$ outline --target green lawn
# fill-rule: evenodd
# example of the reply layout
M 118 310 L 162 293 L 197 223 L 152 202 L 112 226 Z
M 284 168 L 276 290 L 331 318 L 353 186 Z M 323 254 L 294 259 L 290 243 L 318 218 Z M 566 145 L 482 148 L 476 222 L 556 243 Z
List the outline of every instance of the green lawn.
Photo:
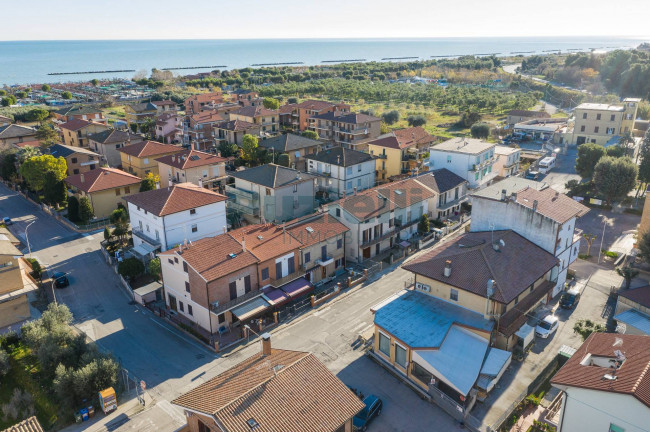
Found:
M 116 119 L 124 119 L 125 115 L 124 106 L 121 106 L 117 105 L 119 106 L 114 106 L 102 110 L 105 117 L 111 119 L 111 118 Z
M 0 405 L 8 403 L 15 389 L 19 388 L 27 391 L 32 395 L 36 415 L 40 423 L 46 430 L 59 429 L 73 421 L 72 414 L 60 413 L 60 408 L 56 403 L 56 396 L 51 389 L 51 383 L 44 380 L 40 371 L 40 366 L 36 357 L 32 355 L 30 350 L 20 342 L 18 344 L 9 348 L 11 368 L 9 374 L 0 380 Z M 9 427 L 23 419 L 5 419 L 0 410 L 0 431 Z

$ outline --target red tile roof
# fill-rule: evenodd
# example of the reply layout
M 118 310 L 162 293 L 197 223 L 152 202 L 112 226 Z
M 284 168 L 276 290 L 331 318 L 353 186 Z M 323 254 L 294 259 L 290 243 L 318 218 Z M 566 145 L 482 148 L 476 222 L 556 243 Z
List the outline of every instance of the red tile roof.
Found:
M 303 102 L 295 105 L 296 108 L 308 109 L 318 111 L 328 108 L 332 107 L 336 104 L 326 101 L 314 100 L 307 100 Z
M 208 282 L 215 280 L 234 272 L 245 268 L 258 262 L 257 258 L 249 251 L 244 252 L 241 245 L 227 234 L 211 237 L 207 237 L 194 242 L 186 246 L 182 246 L 182 250 L 179 255 L 179 248 L 170 249 L 159 254 L 164 256 L 175 255 L 181 256 L 187 263 L 191 267 L 204 278 Z M 228 254 L 236 254 L 233 258 Z
M 164 156 L 155 160 L 160 163 L 180 169 L 186 169 L 203 166 L 219 164 L 224 163 L 229 159 L 207 153 L 194 150 L 186 150 L 180 153 Z
M 573 387 L 631 395 L 650 408 L 650 336 L 629 335 L 606 333 L 592 333 L 575 353 L 551 380 L 552 385 Z M 614 375 L 612 367 L 602 367 L 593 363 L 601 360 L 609 366 L 614 365 L 608 360 L 616 360 L 615 350 L 624 354 L 625 359 L 615 373 L 616 379 L 612 380 L 603 377 L 607 374 Z
M 297 106 L 297 104 L 286 104 L 281 106 L 280 106 L 278 111 L 280 115 L 281 114 L 291 114 L 293 111 Z
M 508 304 L 559 263 L 558 259 L 538 246 L 511 230 L 489 232 L 471 232 L 458 237 L 456 241 L 443 244 L 415 260 L 403 265 L 403 269 L 487 298 L 487 284 L 490 279 L 495 281 L 494 292 L 491 298 L 497 302 Z M 451 275 L 447 278 L 443 273 L 447 261 L 451 261 Z M 498 251 L 493 247 L 492 238 L 499 246 Z M 498 243 L 504 241 L 503 246 Z
M 125 197 L 125 201 L 142 208 L 151 213 L 160 217 L 224 201 L 228 198 L 225 196 L 190 183 L 181 183 L 170 187 L 143 192 Z
M 177 105 L 174 101 L 170 100 L 163 100 L 159 101 L 152 101 L 151 103 L 157 106 L 175 106 Z
M 286 231 L 295 239 L 301 243 L 304 248 L 336 237 L 350 230 L 334 217 L 328 214 L 323 214 L 315 218 L 311 215 L 297 221 L 297 223 L 290 225 L 287 223 Z
M 644 307 L 650 308 L 650 284 L 642 287 L 620 291 L 618 295 L 640 305 Z
M 247 106 L 233 112 L 230 114 L 236 114 L 248 117 L 266 116 L 277 115 L 279 111 L 275 110 L 268 109 L 262 106 Z
M 302 246 L 302 244 L 286 232 L 282 227 L 271 224 L 256 224 L 237 229 L 229 232 L 228 234 L 243 246 L 245 244 L 246 250 L 250 251 L 262 262 L 280 256 L 284 255 Z
M 214 416 L 230 432 L 250 432 L 251 428 L 247 422 L 252 419 L 259 425 L 259 431 L 274 432 L 303 431 L 328 432 L 337 430 L 364 407 L 363 403 L 331 372 L 311 353 L 272 349 L 271 355 L 265 356 L 257 354 L 176 399 L 172 403 L 184 408 Z
M 202 111 L 199 113 L 195 114 L 190 117 L 192 123 L 194 124 L 207 123 L 220 122 L 226 119 L 220 114 L 216 112 L 212 111 Z
M 419 145 L 425 144 L 429 144 L 433 143 L 437 139 L 431 135 L 425 130 L 419 126 L 417 127 L 413 127 L 395 130 L 391 132 L 397 137 L 400 142 L 406 143 L 404 144 L 413 142 Z
M 43 429 L 35 416 L 33 416 L 25 420 L 4 430 L 3 432 L 43 432 Z
M 93 122 L 81 119 L 73 119 L 69 121 L 59 125 L 59 128 L 74 131 L 81 129 L 85 127 L 86 127 L 92 123 Z
M 561 224 L 565 223 L 572 218 L 582 216 L 588 212 L 589 208 L 561 193 L 551 188 L 540 190 L 531 187 L 527 187 L 517 192 L 516 202 L 524 206 L 532 209 L 536 200 L 537 202 L 537 208 L 536 212 L 553 220 Z
M 87 172 L 83 174 L 78 174 L 67 177 L 64 181 L 74 187 L 87 193 L 89 193 L 126 186 L 139 185 L 142 180 L 138 177 L 114 168 L 101 167 L 101 168 Z
M 137 143 L 128 145 L 118 149 L 118 151 L 131 156 L 141 158 L 156 156 L 172 153 L 179 153 L 184 151 L 183 147 L 152 141 L 144 141 Z
M 236 119 L 238 120 L 234 120 L 222 122 L 216 125 L 217 128 L 232 131 L 245 131 L 256 128 L 260 129 L 260 126 L 256 124 L 241 120 Z

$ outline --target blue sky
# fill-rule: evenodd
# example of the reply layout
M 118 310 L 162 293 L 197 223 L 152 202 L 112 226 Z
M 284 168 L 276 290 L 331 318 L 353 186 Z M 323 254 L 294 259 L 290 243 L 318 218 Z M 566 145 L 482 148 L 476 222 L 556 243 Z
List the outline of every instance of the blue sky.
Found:
M 3 0 L 1 10 L 5 18 L 0 29 L 0 40 L 123 39 L 235 39 L 260 38 L 439 37 L 486 36 L 561 36 L 565 35 L 648 36 L 647 18 L 650 8 L 649 0 L 606 1 L 602 0 L 546 0 L 542 2 L 527 0 L 301 0 L 113 0 L 108 2 L 80 0 L 31 0 L 15 1 Z

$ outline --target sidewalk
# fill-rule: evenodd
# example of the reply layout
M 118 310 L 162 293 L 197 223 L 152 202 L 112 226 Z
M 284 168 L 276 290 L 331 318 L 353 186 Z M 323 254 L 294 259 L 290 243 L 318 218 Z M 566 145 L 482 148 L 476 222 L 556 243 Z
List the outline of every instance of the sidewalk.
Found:
M 125 423 L 138 414 L 155 406 L 154 400 L 149 396 L 148 391 L 144 393 L 145 406 L 142 406 L 132 391 L 132 397 L 128 400 L 119 404 L 117 410 L 105 416 L 99 407 L 95 407 L 95 415 L 92 419 L 80 423 L 76 423 L 61 430 L 63 432 L 97 432 L 115 430 L 121 425 Z

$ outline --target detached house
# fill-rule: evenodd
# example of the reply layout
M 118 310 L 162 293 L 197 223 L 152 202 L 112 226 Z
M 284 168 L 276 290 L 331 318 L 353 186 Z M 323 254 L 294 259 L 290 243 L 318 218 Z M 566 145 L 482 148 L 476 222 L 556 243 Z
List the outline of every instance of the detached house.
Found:
M 0 115 L 0 129 L 5 127 L 8 126 L 13 123 L 13 120 L 11 118 L 4 116 Z
M 99 167 L 100 168 L 84 173 L 69 176 L 64 181 L 69 189 L 69 193 L 79 198 L 84 196 L 89 198 L 95 217 L 100 219 L 109 217 L 113 210 L 117 209 L 118 205 L 122 203 L 122 199 L 126 196 L 138 192 L 141 181 L 140 178 L 120 170 L 112 168 Z
M 177 398 L 172 403 L 184 410 L 187 420 L 186 430 L 190 432 L 218 431 L 223 432 L 249 432 L 258 430 L 268 432 L 308 431 L 313 432 L 353 432 L 352 418 L 365 407 L 360 399 L 313 355 L 309 353 L 276 349 L 272 348 L 269 334 L 262 334 L 262 351 L 250 357 L 232 368 Z
M 165 156 L 179 153 L 183 151 L 182 147 L 153 141 L 143 141 L 122 147 L 117 150 L 120 154 L 121 160 L 121 166 L 123 170 L 136 175 L 141 178 L 145 178 L 150 172 L 155 175 L 159 175 L 159 167 L 157 159 Z
M 232 173 L 236 183 L 226 186 L 226 191 L 229 198 L 229 211 L 237 212 L 251 222 L 278 222 L 287 221 L 313 212 L 315 208 L 315 181 L 314 176 L 274 164 L 268 164 Z
M 379 137 L 381 119 L 370 115 L 335 111 L 322 114 L 315 115 L 310 118 L 310 129 L 318 133 L 320 139 L 327 141 L 339 146 L 357 150 L 364 150 L 367 148 L 366 141 Z
M 146 119 L 151 118 L 155 118 L 158 113 L 158 107 L 150 102 L 141 103 L 128 105 L 124 107 L 125 114 L 125 118 L 127 122 L 127 125 L 130 129 L 132 124 L 137 125 L 138 129 L 144 123 Z
M 89 147 L 90 141 L 89 143 L 90 137 L 94 134 L 109 130 L 108 126 L 101 123 L 96 123 L 91 121 L 74 119 L 73 120 L 59 125 L 63 141 L 65 145 L 77 147 Z
M 157 115 L 159 116 L 165 113 L 169 113 L 174 114 L 178 111 L 178 106 L 174 101 L 170 100 L 162 100 L 158 101 L 150 101 L 157 109 Z
M 262 106 L 246 106 L 238 110 L 230 112 L 229 117 L 230 120 L 240 120 L 260 126 L 260 133 L 271 135 L 275 135 L 279 130 L 279 114 L 277 110 L 266 109 Z
M 587 207 L 542 183 L 518 178 L 509 178 L 475 193 L 472 197 L 472 212 L 471 231 L 486 231 L 504 229 L 511 229 L 559 259 L 560 268 L 551 296 L 555 296 L 563 290 L 569 266 L 577 259 L 580 247 L 581 231 L 575 229 L 576 219 L 590 211 Z
M 4 127 L 0 127 L 0 146 L 3 150 L 11 148 L 14 145 L 26 142 L 35 141 L 37 131 L 34 129 L 29 127 L 21 126 L 14 124 L 10 124 Z
M 259 141 L 258 145 L 267 149 L 268 152 L 278 155 L 284 153 L 288 155 L 291 167 L 302 171 L 307 171 L 305 163 L 305 157 L 309 155 L 317 153 L 323 146 L 322 141 L 314 140 L 297 134 L 290 133 Z
M 214 190 L 220 190 L 225 186 L 226 174 L 225 166 L 228 159 L 215 155 L 194 150 L 186 150 L 182 152 L 161 157 L 156 159 L 159 166 L 158 170 L 160 177 L 161 187 L 166 187 L 174 183 L 183 183 L 187 182 L 191 183 Z
M 22 261 L 22 254 L 12 243 L 8 237 L 4 235 L 0 235 L 0 265 L 2 269 L 0 273 L 0 329 L 15 324 L 21 323 L 31 318 L 31 315 L 28 294 L 38 288 L 31 283 L 25 274 L 24 264 Z
M 71 175 L 83 173 L 94 170 L 100 166 L 101 159 L 101 155 L 84 148 L 67 146 L 60 144 L 54 144 L 46 150 L 54 157 L 61 157 L 65 158 L 67 165 L 67 170 L 66 175 L 70 176 Z
M 430 152 L 429 169 L 435 169 L 446 168 L 468 181 L 470 189 L 478 189 L 487 185 L 496 177 L 497 172 L 493 170 L 495 145 L 479 139 L 469 138 L 453 138 L 430 148 Z
M 134 194 L 123 198 L 128 204 L 129 215 L 134 239 L 134 246 L 138 246 L 144 243 L 147 249 L 164 251 L 187 241 L 196 241 L 202 238 L 209 237 L 224 233 L 227 226 L 226 215 L 225 196 L 189 183 L 181 183 L 167 187 Z
M 421 127 L 413 127 L 405 129 L 395 130 L 374 140 L 367 142 L 367 148 L 369 153 L 377 157 L 376 162 L 377 181 L 383 182 L 394 176 L 416 172 L 423 169 L 425 153 L 429 152 L 429 148 L 437 138 L 429 134 Z
M 134 144 L 142 142 L 143 140 L 142 136 L 134 134 L 128 131 L 113 129 L 108 129 L 88 136 L 89 148 L 99 154 L 102 155 L 108 165 L 112 167 L 119 167 L 121 163 L 122 158 L 119 150 L 124 147 Z
M 337 198 L 352 194 L 355 190 L 360 191 L 371 188 L 375 186 L 375 158 L 370 154 L 341 147 L 336 147 L 324 150 L 306 157 L 307 172 L 317 176 L 319 188 L 330 196 Z
M 634 129 L 634 122 L 636 118 L 638 106 L 640 99 L 636 98 L 625 98 L 622 105 L 614 105 L 591 103 L 583 103 L 577 106 L 574 111 L 574 118 L 575 120 L 573 132 L 572 143 L 579 145 L 587 142 L 605 145 L 617 136 L 622 135 L 627 132 L 632 133 Z
M 155 135 L 160 142 L 171 144 L 181 140 L 177 137 L 179 134 L 179 129 L 181 125 L 181 117 L 175 112 L 166 112 L 159 115 L 156 120 L 155 131 Z
M 59 122 L 64 123 L 73 120 L 83 120 L 92 121 L 96 123 L 100 123 L 107 125 L 108 120 L 104 116 L 102 111 L 97 108 L 89 106 L 69 106 L 56 111 L 54 111 L 54 118 Z

